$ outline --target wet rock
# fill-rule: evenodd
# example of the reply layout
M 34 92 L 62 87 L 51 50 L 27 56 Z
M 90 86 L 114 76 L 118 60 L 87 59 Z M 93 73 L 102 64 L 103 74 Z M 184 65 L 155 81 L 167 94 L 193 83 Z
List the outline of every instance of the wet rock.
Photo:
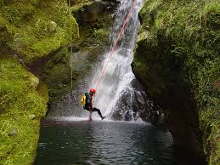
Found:
M 116 105 L 116 107 L 112 115 L 112 117 L 114 120 L 118 120 L 133 121 L 131 120 L 137 121 L 141 116 L 142 120 L 150 122 L 149 121 L 149 116 L 154 106 L 152 102 L 148 97 L 144 91 L 144 89 L 140 83 L 135 79 L 131 82 L 131 86 L 130 88 L 126 88 L 125 90 L 121 92 L 121 95 Z M 130 110 L 132 109 L 133 111 Z
M 51 55 L 50 59 L 45 59 L 46 63 L 43 66 L 41 70 L 39 70 L 39 66 L 43 63 L 40 61 L 36 66 L 39 74 L 43 81 L 48 84 L 49 89 L 50 101 L 49 108 L 51 112 L 48 114 L 53 114 L 52 110 L 56 109 L 56 113 L 60 115 L 64 108 L 66 109 L 70 109 L 73 107 L 69 103 L 72 98 L 77 97 L 79 94 L 69 96 L 71 90 L 72 90 L 78 85 L 84 84 L 82 79 L 86 78 L 89 73 L 90 75 L 91 69 L 100 57 L 109 47 L 109 32 L 112 25 L 113 18 L 111 16 L 114 12 L 114 10 L 117 6 L 118 3 L 114 0 L 106 1 L 93 1 L 87 1 L 84 3 L 81 1 L 71 1 L 72 6 L 73 4 L 72 13 L 76 19 L 79 26 L 80 32 L 80 37 L 77 42 L 74 43 L 74 46 L 70 47 L 62 47 L 59 51 L 55 52 Z M 72 67 L 72 75 L 70 73 Z M 111 8 L 107 9 L 108 5 Z M 72 57 L 70 51 L 72 51 Z M 67 113 L 62 114 L 66 115 Z
M 164 123 L 165 116 L 163 112 L 161 112 L 159 117 L 158 124 L 161 125 Z
M 118 4 L 118 2 L 116 1 L 109 2 L 107 1 L 96 0 L 93 2 L 88 4 L 81 7 L 76 10 L 74 10 L 74 16 L 77 20 L 78 23 L 81 24 L 84 22 L 96 22 L 106 11 L 107 8 L 108 12 L 113 13 L 116 8 Z

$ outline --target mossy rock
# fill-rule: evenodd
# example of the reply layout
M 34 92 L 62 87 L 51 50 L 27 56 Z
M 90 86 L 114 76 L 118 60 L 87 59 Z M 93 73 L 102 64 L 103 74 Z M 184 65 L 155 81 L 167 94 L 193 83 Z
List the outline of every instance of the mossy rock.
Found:
M 73 53 L 71 57 L 71 52 L 69 51 L 67 47 L 62 49 L 48 61 L 44 68 L 39 73 L 42 80 L 48 84 L 49 90 L 50 101 L 50 105 L 49 109 L 52 110 L 56 109 L 56 104 L 61 101 L 62 103 L 62 99 L 61 97 L 69 93 L 81 83 L 83 79 L 91 73 L 91 69 L 93 65 L 98 59 L 103 52 L 105 51 L 106 47 L 98 46 L 94 47 L 87 48 L 81 49 L 80 50 L 80 51 Z M 71 69 L 72 71 L 72 76 L 71 73 Z M 72 82 L 71 80 L 72 77 Z
M 4 56 L 0 58 L 0 105 L 1 109 L 0 114 L 0 129 L 1 127 L 0 136 L 1 141 L 0 146 L 0 164 L 19 164 L 28 165 L 33 163 L 35 156 L 38 142 L 40 125 L 40 118 L 46 114 L 48 97 L 47 86 L 42 87 L 39 82 L 38 78 L 28 71 L 20 64 L 16 58 L 9 56 Z M 30 120 L 30 115 L 34 115 L 36 117 Z
M 220 36 L 219 25 L 220 5 L 218 0 L 213 0 L 207 1 L 203 0 L 194 2 L 186 0 L 179 1 L 177 0 L 166 1 L 160 0 L 148 0 L 145 4 L 140 13 L 141 27 L 135 51 L 134 61 L 132 65 L 135 75 L 144 85 L 150 97 L 165 109 L 166 121 L 178 144 L 186 148 L 200 159 L 212 165 L 218 164 L 220 158 L 219 149 L 219 132 L 215 129 L 219 127 L 219 117 L 220 93 L 219 89 L 220 69 Z
M 50 55 L 51 57 L 44 67 L 39 72 L 42 79 L 47 83 L 49 87 L 50 103 L 50 109 L 56 109 L 56 102 L 62 102 L 62 97 L 71 92 L 78 84 L 82 83 L 82 80 L 90 74 L 93 65 L 106 50 L 109 45 L 109 35 L 113 21 L 112 14 L 114 10 L 102 10 L 102 12 L 97 11 L 95 20 L 88 20 L 84 19 L 85 15 L 89 16 L 90 14 L 89 9 L 93 8 L 95 4 L 105 3 L 103 2 L 96 2 L 91 0 L 89 1 L 71 1 L 72 6 L 73 14 L 77 21 L 79 26 L 79 34 L 80 36 L 78 40 L 72 44 L 64 46 L 56 52 Z M 109 5 L 116 7 L 117 3 L 115 5 L 111 4 Z M 72 77 L 71 75 L 71 67 L 72 68 Z M 73 81 L 71 83 L 71 76 Z M 109 3 L 104 4 L 108 5 Z
M 65 0 L 61 0 L 55 1 L 50 0 L 44 1 L 40 0 L 36 1 L 37 0 L 27 1 L 20 0 L 16 1 L 2 1 L 0 7 L 0 30 L 4 33 L 1 33 L 0 37 L 2 42 L 12 50 L 21 55 L 25 62 L 29 63 L 39 59 L 40 58 L 46 56 L 53 51 L 64 45 L 66 45 L 70 42 L 74 42 L 79 36 L 78 27 L 76 20 L 72 17 L 70 8 Z M 56 7 L 59 6 L 59 8 Z

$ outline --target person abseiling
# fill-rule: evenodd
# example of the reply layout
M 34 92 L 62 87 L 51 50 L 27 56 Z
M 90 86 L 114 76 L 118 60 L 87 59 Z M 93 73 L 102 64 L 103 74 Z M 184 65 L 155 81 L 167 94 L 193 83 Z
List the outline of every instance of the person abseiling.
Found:
M 94 108 L 93 101 L 93 97 L 96 91 L 94 88 L 91 88 L 89 93 L 85 93 L 86 98 L 85 105 L 83 108 L 88 111 L 90 112 L 89 119 L 90 120 L 92 120 L 92 112 L 97 112 L 101 118 L 102 120 L 106 117 L 102 116 L 102 115 L 101 111 L 95 107 Z

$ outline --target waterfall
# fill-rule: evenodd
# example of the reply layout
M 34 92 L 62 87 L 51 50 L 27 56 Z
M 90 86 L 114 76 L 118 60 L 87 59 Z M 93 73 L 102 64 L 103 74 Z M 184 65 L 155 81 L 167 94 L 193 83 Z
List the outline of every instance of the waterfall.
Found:
M 94 105 L 100 109 L 104 115 L 106 115 L 110 118 L 112 117 L 119 120 L 135 120 L 139 117 L 137 112 L 138 106 L 134 111 L 134 106 L 137 99 L 142 100 L 142 105 L 145 104 L 143 100 L 147 97 L 143 91 L 138 93 L 134 88 L 131 83 L 135 81 L 135 77 L 133 73 L 131 68 L 131 64 L 133 59 L 133 50 L 135 43 L 137 34 L 137 30 L 139 26 L 138 13 L 142 6 L 145 0 L 137 0 L 134 9 L 128 22 L 125 28 L 122 36 L 118 43 L 117 47 L 111 59 L 106 70 L 105 75 L 97 90 L 95 97 Z M 115 19 L 110 38 L 112 45 L 113 45 L 121 28 L 126 16 L 130 9 L 133 3 L 133 0 L 121 0 L 117 11 L 115 14 Z M 92 81 L 93 83 L 90 84 L 90 88 L 95 87 L 95 84 L 103 67 L 106 63 L 108 59 L 108 54 L 107 52 L 101 66 L 97 69 Z M 129 99 L 125 102 L 121 103 L 121 97 Z
M 139 27 L 138 13 L 142 6 L 145 0 L 136 0 L 136 3 L 128 22 L 119 41 L 112 57 L 108 64 L 105 74 L 98 88 L 94 98 L 94 106 L 100 109 L 103 114 L 109 119 L 118 120 L 136 120 L 140 119 L 139 115 L 145 118 L 148 110 L 152 108 L 152 102 L 149 100 L 142 87 L 136 79 L 132 71 L 131 65 L 133 58 L 133 49 L 135 45 L 137 35 L 137 31 Z M 79 84 L 78 87 L 69 94 L 62 97 L 63 101 L 57 105 L 57 108 L 55 112 L 51 112 L 49 116 L 53 118 L 59 118 L 63 116 L 73 118 L 72 116 L 77 117 L 88 117 L 88 112 L 83 110 L 80 101 L 81 94 L 88 92 L 90 88 L 95 88 L 98 79 L 103 67 L 106 63 L 110 52 L 118 34 L 129 11 L 133 3 L 133 0 L 121 0 L 119 5 L 117 11 L 114 16 L 114 23 L 111 31 L 110 36 L 111 45 L 109 51 L 102 56 L 103 58 L 102 62 L 97 62 L 97 64 L 93 64 L 93 68 L 92 72 L 91 77 L 86 77 L 83 81 L 85 82 Z M 83 60 L 83 54 L 74 54 L 75 61 Z M 99 119 L 99 116 L 95 113 L 93 113 L 93 118 Z M 74 63 L 73 58 L 70 62 Z

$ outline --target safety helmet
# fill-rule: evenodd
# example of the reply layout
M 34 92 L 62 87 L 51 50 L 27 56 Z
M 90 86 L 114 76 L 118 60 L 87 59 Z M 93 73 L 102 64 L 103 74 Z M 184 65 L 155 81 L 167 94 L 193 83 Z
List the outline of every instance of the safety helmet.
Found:
M 91 88 L 90 91 L 91 93 L 95 93 L 97 91 L 93 88 Z

